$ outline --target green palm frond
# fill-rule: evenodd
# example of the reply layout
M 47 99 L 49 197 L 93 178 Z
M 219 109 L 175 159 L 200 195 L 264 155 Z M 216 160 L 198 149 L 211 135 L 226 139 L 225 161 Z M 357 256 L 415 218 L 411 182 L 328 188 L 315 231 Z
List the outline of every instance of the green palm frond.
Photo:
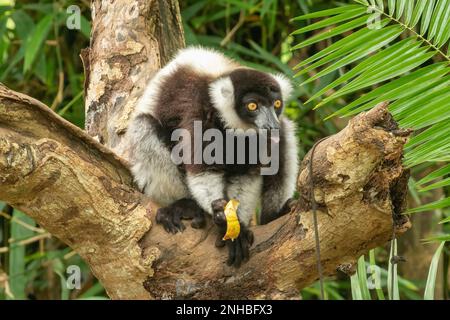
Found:
M 340 6 L 334 9 L 312 13 L 292 19 L 296 21 L 317 18 L 324 19 L 292 32 L 294 36 L 321 29 L 325 29 L 294 46 L 293 50 L 304 48 L 326 39 L 332 44 L 294 67 L 297 77 L 315 72 L 304 84 L 314 81 L 337 71 L 342 72 L 337 79 L 314 94 L 307 103 L 316 102 L 316 109 L 338 99 L 361 93 L 358 98 L 329 116 L 350 116 L 373 107 L 380 102 L 390 101 L 390 111 L 402 127 L 415 129 L 417 133 L 405 147 L 405 165 L 410 167 L 429 162 L 444 163 L 443 168 L 432 173 L 415 184 L 420 192 L 450 186 L 450 165 L 445 165 L 450 159 L 450 51 L 449 47 L 450 31 L 450 0 L 354 0 L 356 4 Z M 450 198 L 446 198 L 412 210 L 416 212 L 446 207 L 450 207 Z

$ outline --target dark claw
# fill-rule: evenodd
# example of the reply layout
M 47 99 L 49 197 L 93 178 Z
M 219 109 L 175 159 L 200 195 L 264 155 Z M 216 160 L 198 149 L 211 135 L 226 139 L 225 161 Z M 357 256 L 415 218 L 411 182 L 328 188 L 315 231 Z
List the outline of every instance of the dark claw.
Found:
M 173 217 L 172 222 L 173 220 L 173 224 L 178 231 L 183 232 L 186 228 L 182 222 L 181 220 L 181 216 L 178 214 L 174 214 Z

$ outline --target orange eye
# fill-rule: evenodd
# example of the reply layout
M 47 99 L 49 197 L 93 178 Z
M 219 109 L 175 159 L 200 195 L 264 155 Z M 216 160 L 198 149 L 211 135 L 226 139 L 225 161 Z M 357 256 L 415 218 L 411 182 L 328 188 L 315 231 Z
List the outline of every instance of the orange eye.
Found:
M 274 103 L 275 108 L 277 108 L 277 109 L 281 107 L 282 105 L 282 101 L 280 100 L 276 100 Z
M 247 104 L 247 109 L 251 111 L 255 111 L 258 107 L 259 106 L 255 103 L 251 103 Z

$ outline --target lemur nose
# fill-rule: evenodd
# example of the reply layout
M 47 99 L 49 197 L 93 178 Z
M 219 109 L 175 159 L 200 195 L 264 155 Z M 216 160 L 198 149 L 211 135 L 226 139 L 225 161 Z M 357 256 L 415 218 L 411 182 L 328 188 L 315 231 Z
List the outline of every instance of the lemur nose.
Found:
M 279 124 L 275 122 L 270 122 L 272 123 L 268 123 L 263 126 L 263 129 L 272 130 L 280 129 L 280 128 Z

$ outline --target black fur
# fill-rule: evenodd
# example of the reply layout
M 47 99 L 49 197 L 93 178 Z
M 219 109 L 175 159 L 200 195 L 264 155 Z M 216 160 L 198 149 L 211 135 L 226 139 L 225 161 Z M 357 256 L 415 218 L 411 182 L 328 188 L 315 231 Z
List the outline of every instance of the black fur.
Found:
M 255 113 L 251 112 L 246 109 L 246 104 L 253 101 L 258 103 L 261 106 L 272 107 L 276 99 L 277 100 L 282 100 L 281 89 L 273 77 L 265 73 L 250 69 L 239 69 L 230 73 L 230 77 L 234 87 L 235 107 L 237 112 L 241 119 L 243 119 L 252 124 Z M 274 109 L 279 116 L 281 114 L 282 108 Z

